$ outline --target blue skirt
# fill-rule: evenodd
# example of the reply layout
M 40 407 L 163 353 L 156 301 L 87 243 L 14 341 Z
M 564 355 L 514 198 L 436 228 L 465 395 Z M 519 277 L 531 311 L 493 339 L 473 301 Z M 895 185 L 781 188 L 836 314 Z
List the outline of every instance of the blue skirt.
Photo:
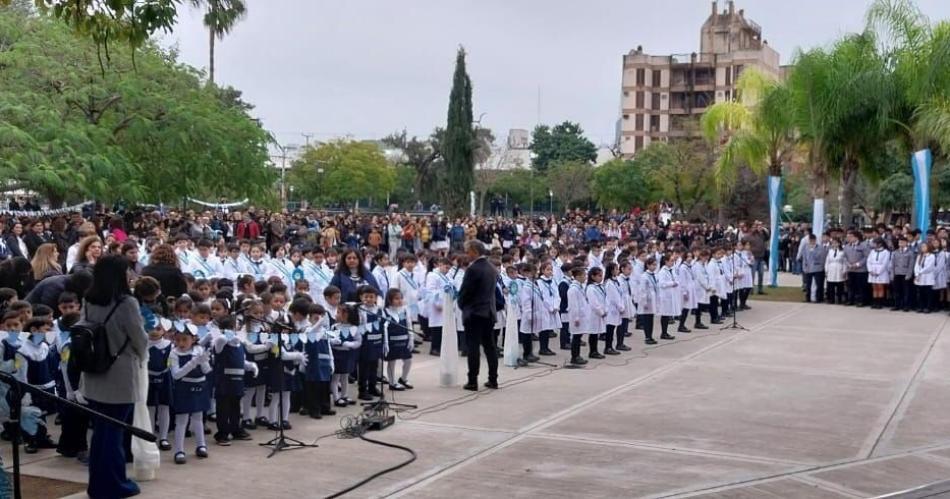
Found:
M 174 383 L 173 389 L 172 412 L 175 414 L 187 414 L 197 412 L 206 412 L 210 407 L 210 400 L 206 382 L 200 382 L 196 383 L 178 381 Z
M 159 376 L 149 376 L 149 383 L 147 399 L 147 406 L 171 405 L 172 397 L 172 378 L 170 372 L 168 371 Z
M 350 374 L 354 372 L 356 368 L 357 358 L 359 352 L 352 350 L 341 350 L 333 349 L 334 370 L 334 374 Z
M 391 342 L 389 351 L 385 358 L 386 361 L 412 359 L 412 348 L 409 343 L 409 341 Z

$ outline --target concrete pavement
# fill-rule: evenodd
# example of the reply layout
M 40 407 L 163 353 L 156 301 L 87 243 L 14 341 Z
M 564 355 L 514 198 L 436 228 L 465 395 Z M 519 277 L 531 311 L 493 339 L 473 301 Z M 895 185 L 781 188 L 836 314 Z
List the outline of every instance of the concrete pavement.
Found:
M 924 315 L 842 307 L 752 301 L 753 311 L 740 313 L 739 321 L 750 331 L 713 330 L 702 334 L 679 334 L 677 340 L 646 349 L 638 339 L 633 352 L 573 370 L 545 366 L 501 370 L 502 390 L 471 393 L 438 387 L 438 359 L 418 356 L 412 377 L 416 390 L 397 393 L 397 400 L 418 404 L 421 410 L 401 413 L 395 427 L 369 436 L 413 448 L 419 457 L 413 464 L 372 482 L 345 497 L 730 497 L 869 497 L 928 485 L 950 477 L 950 328 L 946 314 Z M 323 497 L 405 459 L 405 453 L 356 440 L 320 439 L 319 448 L 289 451 L 270 460 L 256 443 L 270 438 L 273 433 L 257 431 L 255 443 L 238 443 L 228 448 L 210 446 L 211 458 L 176 467 L 165 452 L 158 480 L 142 484 L 144 497 L 221 497 L 238 492 L 245 497 Z M 48 452 L 26 457 L 25 473 L 69 480 L 84 480 L 85 468 Z M 339 417 L 318 421 L 296 416 L 291 436 L 308 442 L 337 429 Z M 566 360 L 563 354 L 549 360 L 558 367 Z

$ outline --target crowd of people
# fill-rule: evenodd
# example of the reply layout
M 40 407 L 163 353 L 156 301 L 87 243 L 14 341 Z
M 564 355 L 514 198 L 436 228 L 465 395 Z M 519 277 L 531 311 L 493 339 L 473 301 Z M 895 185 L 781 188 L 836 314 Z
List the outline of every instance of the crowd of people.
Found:
M 594 214 L 578 211 L 550 218 L 449 218 L 437 213 L 419 215 L 249 211 L 91 211 L 50 218 L 0 217 L 0 313 L 6 337 L 0 343 L 3 360 L 22 358 L 17 374 L 30 383 L 125 421 L 129 420 L 137 391 L 147 390 L 147 404 L 161 450 L 172 452 L 174 463 L 187 464 L 186 438 L 191 435 L 195 458 L 209 457 L 207 434 L 220 446 L 251 439 L 255 430 L 291 429 L 291 413 L 318 419 L 380 397 L 382 384 L 396 391 L 413 390 L 412 365 L 414 355 L 441 355 L 444 330 L 455 330 L 458 354 L 470 360 L 466 390 L 478 390 L 479 348 L 488 356 L 488 389 L 498 388 L 497 369 L 509 316 L 514 317 L 521 361 L 530 364 L 563 349 L 574 366 L 625 353 L 637 329 L 647 345 L 706 328 L 745 308 L 756 285 L 761 293 L 769 235 L 760 222 L 734 226 L 660 222 L 654 212 Z M 26 439 L 26 452 L 49 448 L 90 463 L 90 497 L 126 497 L 138 490 L 123 471 L 129 445 L 113 427 L 95 424 L 90 448 L 86 436 L 91 422 L 76 411 L 50 404 L 43 410 L 62 425 L 58 444 L 44 431 Z M 107 324 L 111 349 L 121 360 L 104 376 L 77 372 L 69 366 L 70 330 L 77 322 L 93 319 Z M 817 246 L 801 247 L 808 283 L 817 281 L 811 266 Z M 148 370 L 148 387 L 136 386 L 134 372 L 143 363 Z M 872 285 L 871 293 L 854 296 L 876 301 L 880 290 Z M 455 315 L 455 328 L 445 324 L 446 315 Z M 932 296 L 917 291 L 915 304 Z

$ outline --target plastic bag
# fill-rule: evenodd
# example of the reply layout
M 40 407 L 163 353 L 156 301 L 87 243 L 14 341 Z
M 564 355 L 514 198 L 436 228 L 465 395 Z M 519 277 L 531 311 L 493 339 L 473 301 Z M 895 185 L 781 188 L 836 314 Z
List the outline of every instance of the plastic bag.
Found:
M 131 440 L 131 449 L 133 456 L 133 472 L 136 480 L 143 481 L 155 480 L 160 464 L 160 454 L 156 442 L 149 442 L 133 436 Z M 147 362 L 141 362 L 139 368 L 139 391 L 134 408 L 133 417 L 133 426 L 151 431 L 153 427 L 147 406 L 148 381 Z
M 443 321 L 442 344 L 440 354 L 440 386 L 447 387 L 453 387 L 458 385 L 458 342 L 455 315 L 455 308 L 453 296 L 445 292 L 443 304 Z

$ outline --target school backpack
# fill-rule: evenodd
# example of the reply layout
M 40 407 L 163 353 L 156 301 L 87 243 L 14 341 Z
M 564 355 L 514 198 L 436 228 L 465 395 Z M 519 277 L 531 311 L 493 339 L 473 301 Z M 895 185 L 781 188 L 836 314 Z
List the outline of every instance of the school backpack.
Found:
M 73 369 L 84 373 L 97 374 L 104 374 L 109 370 L 117 358 L 125 349 L 129 342 L 128 336 L 121 348 L 114 355 L 110 353 L 106 325 L 122 301 L 117 301 L 103 322 L 99 323 L 86 320 L 81 321 L 73 326 L 70 332 L 70 357 L 68 363 L 68 369 Z

